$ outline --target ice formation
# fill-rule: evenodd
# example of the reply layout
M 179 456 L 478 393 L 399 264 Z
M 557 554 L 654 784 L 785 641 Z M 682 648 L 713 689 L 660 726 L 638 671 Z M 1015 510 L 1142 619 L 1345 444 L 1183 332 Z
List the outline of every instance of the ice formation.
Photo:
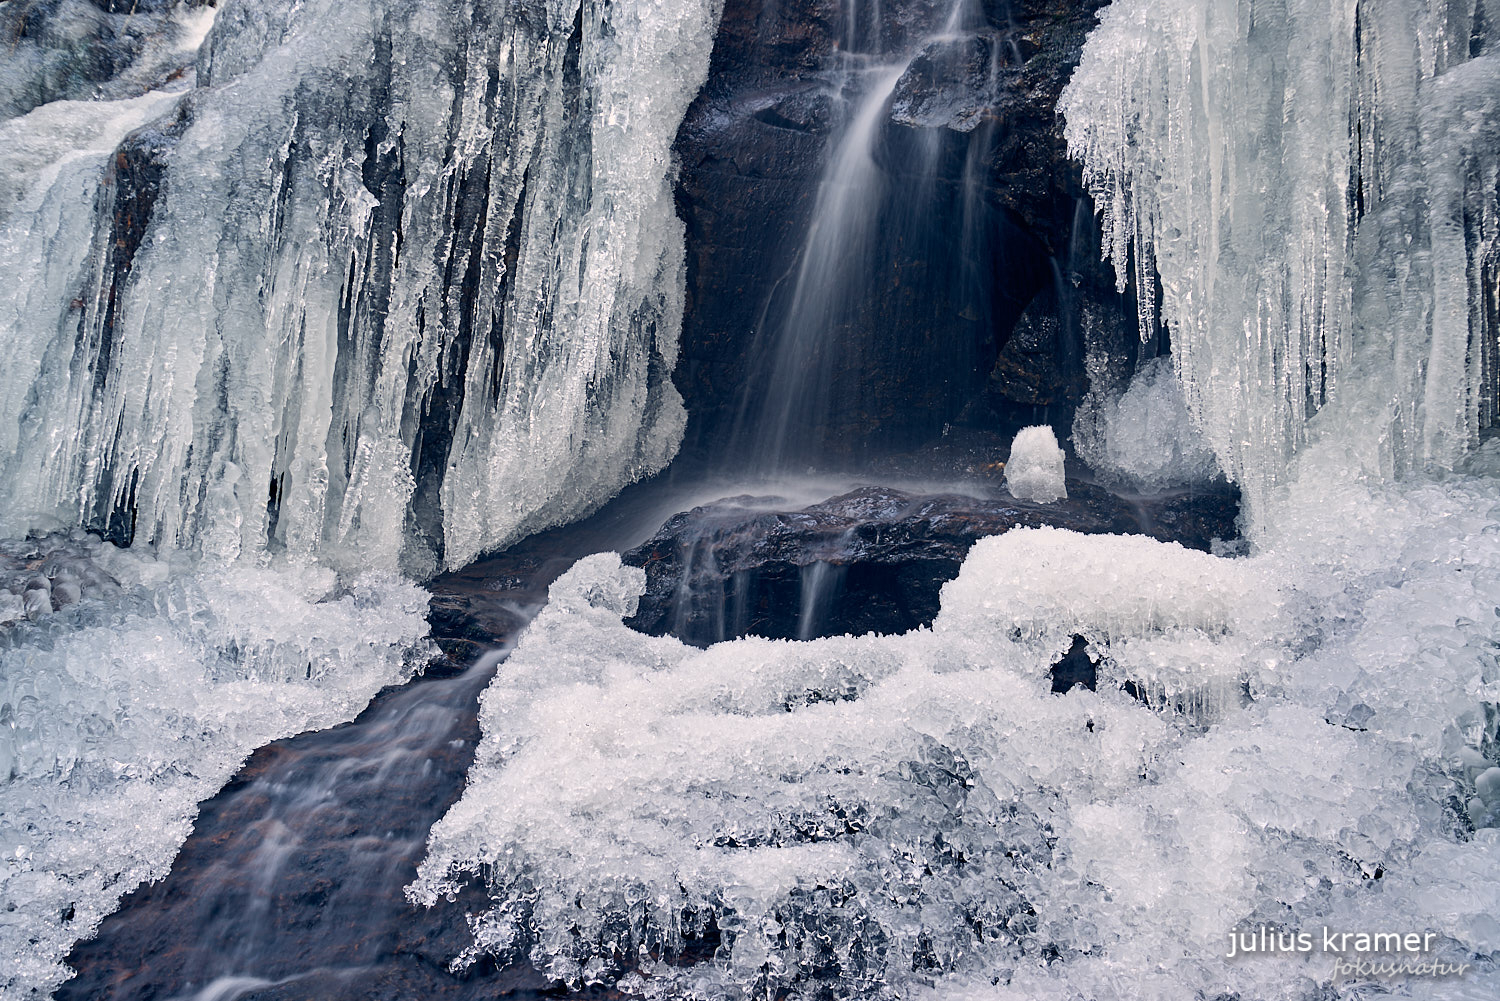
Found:
M 1051 428 L 1044 425 L 1022 428 L 1015 436 L 1005 465 L 1004 480 L 1007 490 L 1018 499 L 1041 503 L 1051 503 L 1066 497 L 1064 455 Z
M 67 974 L 60 961 L 137 883 L 162 876 L 189 831 L 199 802 L 221 788 L 251 749 L 280 737 L 350 719 L 381 686 L 402 680 L 428 656 L 425 591 L 390 575 L 375 574 L 341 584 L 329 569 L 199 565 L 179 555 L 160 559 L 76 533 L 0 543 L 0 956 L 0 998 L 44 998 Z
M 1435 954 L 1472 964 L 1466 978 L 1412 984 L 1430 997 L 1480 997 L 1493 981 L 1500 882 L 1481 876 L 1500 859 L 1492 772 L 1497 756 L 1500 532 L 1493 474 L 1394 486 L 1329 472 L 1337 447 L 1317 445 L 1278 497 L 1262 553 L 1234 560 L 1135 537 L 1085 537 L 1055 529 L 1019 530 L 977 544 L 930 631 L 797 642 L 744 639 L 699 650 L 623 627 L 644 582 L 610 554 L 587 558 L 566 575 L 482 701 L 483 742 L 464 797 L 436 828 L 413 896 L 431 902 L 474 879 L 488 882 L 494 906 L 473 916 L 474 956 L 529 957 L 547 973 L 576 983 L 621 978 L 628 991 L 666 996 L 857 996 L 886 993 L 985 998 L 1363 997 L 1357 983 L 1331 979 L 1331 956 L 1222 958 L 1228 932 L 1243 926 L 1412 928 L 1437 933 Z M 1079 634 L 1101 653 L 1099 690 L 1051 695 L 1047 669 Z M 723 938 L 715 961 L 679 969 L 664 960 L 713 926 Z
M 1264 504 L 1315 412 L 1333 400 L 1359 411 L 1339 418 L 1348 436 L 1362 436 L 1374 472 L 1450 468 L 1494 417 L 1497 349 L 1493 307 L 1500 165 L 1500 57 L 1491 52 L 1497 12 L 1483 0 L 1318 0 L 1268 7 L 1231 0 L 1118 0 L 1104 12 L 1062 101 L 1070 150 L 1083 160 L 1122 286 L 1128 272 L 1138 285 L 1143 336 L 1150 331 L 1157 282 L 1188 406 L 1228 476 L 1239 482 L 1252 509 Z
M 412 896 L 430 902 L 480 880 L 492 894 L 459 965 L 485 953 L 531 960 L 550 975 L 659 997 L 892 996 L 952 999 L 1491 997 L 1497 978 L 1500 840 L 1500 444 L 1472 450 L 1495 405 L 1494 281 L 1500 65 L 1486 50 L 1497 11 L 1464 3 L 1332 0 L 1270 6 L 1225 0 L 1120 0 L 1106 12 L 1065 100 L 1070 144 L 1084 159 L 1116 264 L 1133 272 L 1149 311 L 1156 273 L 1185 408 L 1250 506 L 1253 555 L 1233 560 L 1151 541 L 1022 529 L 976 545 L 930 631 L 794 643 L 747 639 L 696 650 L 624 628 L 642 581 L 610 554 L 588 558 L 566 575 L 483 701 L 484 740 L 465 796 L 436 828 Z M 1411 929 L 1436 935 L 1432 959 L 1468 964 L 1465 976 L 1377 981 L 1339 975 L 1326 952 L 1224 959 L 1229 932 L 1261 925 L 1285 929 Z M 1156 416 L 1174 424 L 1159 362 L 1106 413 L 1103 444 L 1162 483 L 1204 458 L 1188 449 L 1152 467 L 1141 444 Z M 1051 694 L 1048 669 L 1080 636 L 1098 657 L 1099 690 Z M 671 957 L 718 935 L 712 960 L 677 966 Z
M 479 3 L 225 0 L 198 56 L 195 85 L 107 102 L 54 101 L 0 126 L 31 144 L 0 157 L 0 177 L 31 179 L 3 195 L 0 267 L 11 279 L 0 315 L 9 360 L 0 391 L 0 530 L 20 535 L 43 519 L 89 524 L 221 558 L 283 552 L 343 566 L 398 567 L 422 576 L 535 529 L 582 515 L 628 482 L 664 466 L 679 444 L 685 414 L 670 380 L 682 307 L 682 229 L 672 207 L 670 145 L 684 110 L 705 77 L 717 11 L 714 0 L 632 5 L 552 0 L 524 11 Z M 42 55 L 0 75 L 47 75 Z M 179 42 L 204 25 L 184 20 Z
M 53 0 L 46 4 L 13 4 L 0 10 L 0 34 L 7 39 L 6 60 L 0 74 L 0 122 L 34 109 L 55 102 L 108 102 L 135 97 L 190 70 L 198 48 L 214 18 L 214 6 L 204 0 L 134 0 L 127 4 L 86 0 Z
M 1109 359 L 1101 354 L 1088 358 L 1090 390 L 1075 414 L 1071 439 L 1080 458 L 1108 483 L 1154 492 L 1213 479 L 1218 474 L 1217 460 L 1192 422 L 1169 357 L 1159 357 L 1142 364 L 1123 391 L 1117 391 L 1109 377 Z

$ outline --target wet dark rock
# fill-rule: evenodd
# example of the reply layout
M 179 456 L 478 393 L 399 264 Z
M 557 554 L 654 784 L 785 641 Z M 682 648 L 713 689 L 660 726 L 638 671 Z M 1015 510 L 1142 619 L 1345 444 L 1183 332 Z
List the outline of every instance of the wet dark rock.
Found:
M 1080 685 L 1091 691 L 1096 690 L 1097 678 L 1096 660 L 1091 656 L 1087 642 L 1081 636 L 1075 635 L 1068 651 L 1050 667 L 1051 683 L 1051 691 L 1055 694 L 1063 694 Z
M 774 128 L 812 135 L 824 135 L 834 126 L 833 99 L 826 90 L 811 88 L 782 95 L 768 96 L 758 101 L 750 101 L 751 117 L 763 124 Z
M 975 541 L 1017 527 L 1053 526 L 1083 533 L 1139 533 L 1207 550 L 1215 538 L 1233 539 L 1238 506 L 1231 492 L 1212 490 L 1130 502 L 1085 483 L 1069 482 L 1069 499 L 1048 506 L 1019 501 L 1005 494 L 981 498 L 953 494 L 921 496 L 887 488 L 866 487 L 802 509 L 778 508 L 774 498 L 731 498 L 672 517 L 651 540 L 624 555 L 625 562 L 645 569 L 648 588 L 630 625 L 652 635 L 671 634 L 697 646 L 745 635 L 798 639 L 847 633 L 900 633 L 932 622 L 938 611 L 941 586 L 955 577 Z
M 1006 66 L 1005 42 L 999 33 L 985 33 L 951 40 L 933 42 L 917 55 L 898 83 L 892 99 L 890 117 L 893 122 L 910 127 L 943 128 L 966 133 L 977 127 L 984 118 L 997 116 L 1001 93 L 1014 89 L 1018 82 L 1020 69 Z
M 1050 407 L 1064 400 L 1081 398 L 1086 389 L 1086 381 L 1077 367 L 1063 364 L 1065 355 L 1076 354 L 1076 346 L 1070 343 L 1065 326 L 1058 314 L 1057 296 L 1050 290 L 1044 290 L 1032 302 L 1017 323 L 991 374 L 987 390 L 1001 400 L 1036 407 Z

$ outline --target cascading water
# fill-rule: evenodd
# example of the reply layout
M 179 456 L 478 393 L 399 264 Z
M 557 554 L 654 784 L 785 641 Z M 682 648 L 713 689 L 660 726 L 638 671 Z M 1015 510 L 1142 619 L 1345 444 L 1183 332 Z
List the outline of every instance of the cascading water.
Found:
M 1500 795 L 1500 517 L 1496 442 L 1473 447 L 1492 410 L 1498 77 L 1487 52 L 1488 5 L 1361 0 L 1249 5 L 1235 0 L 1119 0 L 1091 38 L 1066 103 L 1069 136 L 1101 207 L 1113 260 L 1138 286 L 1143 336 L 1153 334 L 1156 273 L 1182 401 L 1174 398 L 1160 362 L 1102 420 L 1102 453 L 1125 465 L 1144 451 L 1115 421 L 1175 421 L 1185 405 L 1223 469 L 1246 488 L 1254 547 L 1203 554 L 1139 538 L 1017 529 L 975 546 L 930 630 L 782 643 L 750 638 L 699 649 L 626 629 L 646 579 L 607 553 L 575 565 L 484 699 L 482 743 L 463 798 L 436 827 L 412 897 L 426 902 L 482 885 L 491 897 L 459 962 L 521 956 L 569 984 L 610 983 L 643 997 L 903 997 L 955 999 L 1489 997 L 1496 981 Z M 1325 945 L 1319 933 L 1398 930 L 1432 935 L 1420 953 L 1373 957 Z M 1095 688 L 1053 694 L 1049 668 L 1075 648 L 1097 655 Z M 1306 931 L 1313 946 L 1227 958 L 1230 933 Z M 1164 483 L 1207 458 L 1184 448 L 1144 471 Z M 721 943 L 712 963 L 673 964 L 712 929 Z
M 205 805 L 195 821 L 195 836 L 177 858 L 171 878 L 132 896 L 115 919 L 115 941 L 81 946 L 70 959 L 88 975 L 61 988 L 60 999 L 173 997 L 198 1001 L 228 1001 L 254 991 L 278 988 L 321 999 L 370 997 L 385 982 L 400 978 L 406 991 L 433 990 L 422 978 L 428 966 L 411 943 L 423 933 L 399 892 L 421 853 L 427 830 L 459 789 L 478 734 L 469 708 L 503 656 L 498 650 L 481 658 L 462 675 L 397 689 L 382 696 L 356 723 L 279 742 L 259 751 L 238 781 Z M 392 954 L 407 959 L 393 974 Z M 156 947 L 162 941 L 174 942 L 170 951 Z
M 423 963 L 528 962 L 554 980 L 646 997 L 1003 999 L 1488 997 L 1496 981 L 1500 803 L 1500 446 L 1461 451 L 1492 416 L 1497 79 L 1487 47 L 1489 5 L 1118 0 L 1093 38 L 1068 101 L 1069 129 L 1105 210 L 1111 249 L 1147 291 L 1155 263 L 1183 401 L 1168 398 L 1161 363 L 1101 416 L 1103 455 L 1136 467 L 1145 450 L 1116 426 L 1133 409 L 1172 424 L 1185 404 L 1223 466 L 1251 495 L 1255 547 L 1241 559 L 1136 537 L 1028 527 L 981 541 L 943 592 L 936 621 L 903 634 L 722 642 L 702 649 L 628 629 L 647 575 L 605 552 L 573 565 L 481 699 L 482 738 L 462 796 L 433 829 L 409 901 L 463 900 L 468 920 Z M 8 994 L 36 998 L 61 978 L 56 959 L 134 883 L 161 873 L 194 808 L 252 745 L 342 717 L 423 655 L 420 589 L 386 577 L 351 582 L 284 553 L 429 567 L 440 525 L 446 561 L 584 507 L 671 451 L 672 227 L 663 144 L 702 60 L 674 61 L 670 88 L 649 85 L 679 27 L 703 45 L 711 12 L 692 4 L 464 7 L 412 4 L 225 6 L 192 96 L 108 94 L 110 109 L 39 107 L 14 126 L 30 138 L 73 124 L 4 225 L 39 316 L 8 402 L 18 448 L 8 487 L 53 515 L 90 519 L 203 551 L 152 558 L 79 537 L 4 547 L 10 646 L 3 646 L 4 830 Z M 963 98 L 902 90 L 933 48 L 974 37 L 960 20 L 887 61 L 874 8 L 848 18 L 848 49 L 897 78 L 845 66 L 853 100 L 827 169 L 870 181 L 862 195 L 820 190 L 808 234 L 903 233 L 889 206 L 848 215 L 888 174 L 880 118 L 967 120 Z M 1224 958 L 1229 932 L 1254 929 L 1418 932 L 1460 975 L 1359 978 L 1324 951 Z M 287 964 L 250 907 L 244 956 L 207 956 L 185 979 L 212 997 L 277 997 L 346 972 Z M 824 460 L 808 397 L 836 375 L 839 338 L 820 328 L 766 452 L 775 464 Z M 316 798 L 365 765 L 339 763 L 267 791 L 269 829 L 338 812 Z M 441 755 L 440 711 L 419 726 L 371 713 L 380 741 L 354 741 L 367 764 L 408 738 Z M 146 173 L 100 200 L 95 183 L 118 136 L 129 133 L 123 164 Z M 1052 666 L 1075 649 L 1092 659 L 1094 687 L 1053 694 Z M 852 273 L 825 272 L 836 299 L 805 312 L 860 320 Z M 817 620 L 826 572 L 802 580 L 800 622 Z M 253 873 L 285 872 L 274 837 L 250 849 Z M 1182 450 L 1146 470 L 1166 482 L 1204 456 Z M 437 507 L 406 476 L 443 467 Z
M 307 729 L 334 725 L 354 716 L 380 687 L 408 679 L 429 657 L 426 591 L 388 575 L 372 574 L 341 582 L 326 568 L 201 567 L 179 555 L 154 558 L 79 534 L 0 544 L 2 586 L 26 593 L 24 608 L 0 601 L 0 904 L 1 998 L 43 998 L 68 975 L 60 962 L 74 941 L 91 933 L 130 888 L 164 875 L 191 827 L 198 804 L 225 784 L 253 748 Z
M 955 0 L 949 9 L 928 11 L 937 23 L 902 37 L 881 20 L 878 4 L 869 10 L 852 1 L 843 10 L 843 40 L 828 78 L 837 120 L 804 235 L 786 275 L 766 305 L 755 340 L 758 370 L 747 382 L 734 435 L 746 443 L 753 468 L 766 473 L 801 472 L 806 466 L 843 466 L 873 443 L 837 432 L 857 414 L 880 423 L 880 409 L 902 405 L 871 389 L 875 372 L 892 358 L 937 380 L 975 367 L 993 333 L 981 263 L 989 249 L 981 165 L 991 144 L 991 124 L 1005 48 L 999 32 L 984 24 L 969 0 Z M 879 304 L 903 252 L 934 266 L 950 258 L 959 264 L 953 273 L 918 276 L 922 295 L 968 316 L 967 340 L 939 345 L 920 326 L 930 319 Z M 963 165 L 956 172 L 943 162 L 955 137 L 962 137 Z M 911 133 L 896 149 L 890 143 L 893 113 Z M 908 97 L 898 113 L 892 105 L 904 88 Z
M 796 268 L 796 276 L 785 319 L 777 337 L 764 404 L 753 424 L 759 430 L 755 447 L 758 463 L 773 472 L 782 468 L 789 448 L 803 444 L 791 438 L 795 431 L 804 433 L 826 419 L 832 380 L 838 361 L 827 355 L 836 350 L 838 327 L 869 276 L 870 241 L 884 195 L 884 180 L 874 161 L 874 145 L 885 122 L 886 106 L 908 63 L 863 70 L 870 81 L 829 161 Z

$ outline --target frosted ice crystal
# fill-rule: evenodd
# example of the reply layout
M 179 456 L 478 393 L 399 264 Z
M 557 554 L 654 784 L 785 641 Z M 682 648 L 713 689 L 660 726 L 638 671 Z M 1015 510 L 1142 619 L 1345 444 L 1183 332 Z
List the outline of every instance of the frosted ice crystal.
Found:
M 1107 359 L 1097 356 L 1089 358 L 1090 390 L 1075 414 L 1071 439 L 1080 458 L 1107 482 L 1151 492 L 1211 480 L 1218 472 L 1216 459 L 1191 420 L 1169 357 L 1153 358 L 1138 369 L 1123 392 L 1116 392 L 1107 375 Z
M 1044 425 L 1022 428 L 1015 436 L 1005 466 L 1004 479 L 1007 490 L 1016 498 L 1039 503 L 1050 503 L 1066 497 L 1064 455 L 1051 428 Z
M 270 569 L 196 565 L 180 556 L 160 559 L 79 536 L 0 542 L 0 619 L 13 588 L 48 597 L 47 611 L 0 623 L 0 956 L 0 997 L 43 998 L 66 976 L 61 957 L 139 883 L 162 876 L 189 831 L 199 802 L 220 788 L 251 750 L 274 739 L 352 718 L 378 688 L 406 678 L 428 653 L 425 591 L 409 583 L 376 573 L 341 585 L 332 572 L 314 567 Z
M 627 482 L 663 467 L 679 444 L 685 415 L 671 379 L 682 307 L 682 228 L 673 211 L 670 145 L 686 107 L 705 77 L 718 6 L 711 0 L 636 5 L 560 0 L 502 9 L 483 3 L 225 0 L 199 55 L 195 87 L 165 106 L 114 155 L 127 115 L 147 105 L 46 104 L 19 121 L 45 120 L 52 145 L 0 170 L 37 175 L 0 230 L 0 258 L 12 280 L 0 316 L 10 363 L 0 384 L 0 529 L 21 534 L 41 518 L 97 525 L 133 521 L 142 540 L 232 558 L 284 552 L 344 566 L 399 566 L 419 576 L 592 509 Z
M 1157 283 L 1187 404 L 1227 475 L 1241 484 L 1252 511 L 1264 504 L 1316 411 L 1334 399 L 1358 410 L 1339 418 L 1348 436 L 1363 435 L 1374 471 L 1450 467 L 1494 416 L 1497 364 L 1494 312 L 1480 307 L 1494 293 L 1500 151 L 1495 125 L 1500 97 L 1500 57 L 1489 53 L 1495 13 L 1474 0 L 1311 0 L 1267 9 L 1235 0 L 1118 0 L 1104 12 L 1062 101 L 1070 152 L 1080 158 L 1104 223 L 1106 252 L 1138 285 L 1143 337 L 1150 331 Z
M 628 992 L 669 997 L 910 995 L 937 998 L 1243 997 L 1300 999 L 1364 997 L 1355 981 L 1333 981 L 1330 957 L 1223 960 L 1228 931 L 1241 926 L 1413 928 L 1437 933 L 1437 953 L 1477 967 L 1430 996 L 1479 997 L 1497 974 L 1492 933 L 1500 885 L 1485 874 L 1495 852 L 1492 767 L 1500 767 L 1500 511 L 1489 475 L 1392 484 L 1367 479 L 1333 442 L 1312 443 L 1273 498 L 1257 555 L 1232 560 L 1142 538 L 1021 529 L 976 544 L 929 631 L 796 642 L 744 639 L 699 650 L 623 627 L 644 582 L 610 553 L 584 559 L 566 575 L 482 700 L 483 741 L 464 796 L 437 826 L 411 895 L 429 903 L 476 879 L 489 885 L 493 907 L 471 917 L 475 940 L 460 966 L 485 953 L 531 961 L 569 982 L 621 980 Z M 1100 656 L 1098 691 L 1051 695 L 1048 668 L 1080 634 Z M 664 961 L 714 926 L 723 938 L 713 961 L 680 969 Z

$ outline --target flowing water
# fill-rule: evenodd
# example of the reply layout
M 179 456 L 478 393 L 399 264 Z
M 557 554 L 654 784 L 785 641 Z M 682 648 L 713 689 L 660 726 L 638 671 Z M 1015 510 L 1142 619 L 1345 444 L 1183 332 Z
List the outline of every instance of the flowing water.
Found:
M 69 960 L 83 974 L 59 990 L 57 998 L 171 998 L 186 1001 L 227 1001 L 242 997 L 371 998 L 385 996 L 432 996 L 443 988 L 441 944 L 430 940 L 433 919 L 407 905 L 400 890 L 414 875 L 430 827 L 457 797 L 479 736 L 471 706 L 504 655 L 494 651 L 456 677 L 430 680 L 385 692 L 353 723 L 271 744 L 257 751 L 228 787 L 202 806 L 191 837 L 166 878 L 131 895 L 100 938 L 80 947 Z
M 429 667 L 427 677 L 382 691 L 353 722 L 270 743 L 259 749 L 218 794 L 204 802 L 169 874 L 129 895 L 95 937 L 77 947 L 67 962 L 80 973 L 56 994 L 64 999 L 180 999 L 186 1001 L 257 999 L 490 998 L 499 993 L 536 997 L 548 985 L 527 966 L 485 967 L 461 977 L 447 972 L 448 961 L 465 946 L 464 901 L 437 914 L 408 904 L 401 890 L 414 878 L 431 826 L 460 795 L 479 735 L 476 701 L 520 633 L 545 602 L 549 584 L 581 556 L 607 548 L 627 548 L 651 532 L 668 514 L 718 494 L 712 487 L 682 486 L 665 477 L 629 490 L 595 518 L 542 534 L 433 583 L 432 632 L 464 669 L 445 657 Z
M 891 405 L 869 386 L 873 325 L 901 327 L 907 318 L 876 308 L 898 253 L 929 245 L 928 259 L 957 259 L 957 274 L 929 275 L 920 293 L 971 310 L 974 343 L 989 335 L 980 265 L 986 250 L 983 162 L 990 146 L 992 122 L 982 117 L 997 90 L 998 75 L 1007 52 L 996 31 L 975 25 L 980 19 L 969 0 L 955 0 L 947 10 L 935 6 L 928 14 L 937 22 L 891 48 L 892 27 L 881 24 L 878 4 L 868 11 L 851 2 L 844 10 L 844 44 L 826 78 L 837 118 L 801 245 L 795 249 L 788 281 L 776 288 L 764 311 L 734 437 L 748 442 L 750 467 L 767 475 L 849 464 L 850 452 L 874 444 L 834 430 L 852 415 Z M 973 106 L 963 163 L 955 178 L 943 161 L 944 147 L 960 134 L 951 124 L 907 123 L 912 134 L 895 147 L 889 142 L 893 97 L 920 60 L 926 81 L 962 90 Z M 920 330 L 887 330 L 885 340 L 910 345 L 901 363 L 919 368 L 935 363 L 953 368 L 971 367 L 977 357 L 973 344 L 923 345 Z M 967 78 L 974 45 L 983 43 L 989 61 L 979 82 Z M 956 255 L 936 247 L 956 243 Z

